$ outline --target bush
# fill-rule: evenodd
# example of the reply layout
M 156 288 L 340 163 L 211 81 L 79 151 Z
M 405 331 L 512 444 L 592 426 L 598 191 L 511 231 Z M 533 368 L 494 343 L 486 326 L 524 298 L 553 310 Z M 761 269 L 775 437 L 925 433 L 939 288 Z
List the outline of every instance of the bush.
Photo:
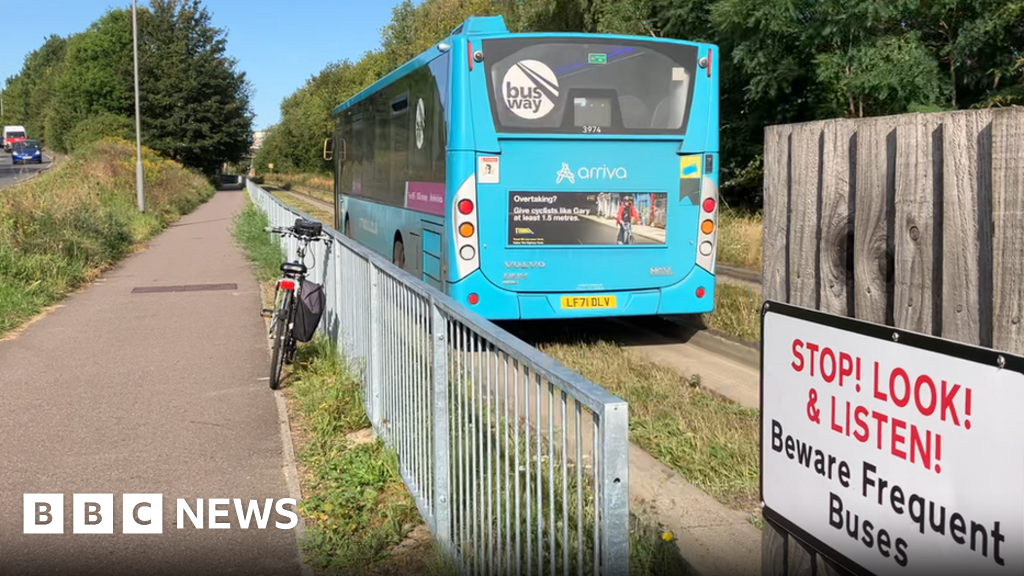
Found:
M 104 138 L 109 137 L 131 140 L 135 139 L 135 127 L 133 119 L 113 114 L 105 113 L 100 115 L 87 118 L 76 125 L 64 139 L 68 150 L 73 152 L 82 150 L 94 143 Z

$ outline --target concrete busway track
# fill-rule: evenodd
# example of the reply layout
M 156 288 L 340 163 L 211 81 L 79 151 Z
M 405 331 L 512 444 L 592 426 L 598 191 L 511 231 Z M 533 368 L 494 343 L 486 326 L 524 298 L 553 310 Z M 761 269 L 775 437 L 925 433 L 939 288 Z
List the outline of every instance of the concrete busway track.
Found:
M 279 192 L 300 201 L 308 203 L 318 208 L 327 212 L 333 216 L 334 212 L 334 208 L 331 204 L 310 195 L 295 191 L 269 185 L 260 186 L 269 192 Z M 323 224 L 330 226 L 332 222 L 326 222 Z
M 43 162 L 40 164 L 13 164 L 13 157 L 10 153 L 0 150 L 0 190 L 4 189 L 32 178 L 45 171 L 54 165 L 59 161 L 59 157 L 47 151 L 43 152 Z

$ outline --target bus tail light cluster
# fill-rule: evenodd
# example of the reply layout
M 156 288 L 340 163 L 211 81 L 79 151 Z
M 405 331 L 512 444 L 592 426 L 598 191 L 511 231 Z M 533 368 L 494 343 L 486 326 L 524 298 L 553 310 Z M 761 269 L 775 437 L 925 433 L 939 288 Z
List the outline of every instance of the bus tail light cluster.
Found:
M 698 239 L 698 246 L 696 262 L 698 266 L 712 274 L 715 272 L 717 232 L 718 187 L 714 180 L 708 176 L 705 171 L 701 188 L 701 194 Z
M 479 268 L 478 239 L 479 239 L 478 228 L 475 173 L 463 182 L 456 193 L 454 200 L 454 210 L 452 216 L 453 235 L 455 242 L 457 255 L 456 260 L 457 279 L 462 279 Z

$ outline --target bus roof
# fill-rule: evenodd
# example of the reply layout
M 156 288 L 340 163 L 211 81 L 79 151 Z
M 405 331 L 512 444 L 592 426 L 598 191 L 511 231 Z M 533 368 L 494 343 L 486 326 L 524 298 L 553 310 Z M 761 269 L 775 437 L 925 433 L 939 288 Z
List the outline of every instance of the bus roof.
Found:
M 501 15 L 481 17 L 475 16 L 469 18 L 453 30 L 448 37 L 441 40 L 419 55 L 365 88 L 355 95 L 335 108 L 332 112 L 333 117 L 365 99 L 382 88 L 401 78 L 424 65 L 449 49 L 451 37 L 460 36 L 491 36 L 514 35 L 518 37 L 542 37 L 546 38 L 559 37 L 571 38 L 588 37 L 607 39 L 638 40 L 649 42 L 660 42 L 706 46 L 711 44 L 697 43 L 674 39 L 606 34 L 572 33 L 513 33 L 508 30 Z M 444 51 L 439 47 L 445 44 L 449 45 Z

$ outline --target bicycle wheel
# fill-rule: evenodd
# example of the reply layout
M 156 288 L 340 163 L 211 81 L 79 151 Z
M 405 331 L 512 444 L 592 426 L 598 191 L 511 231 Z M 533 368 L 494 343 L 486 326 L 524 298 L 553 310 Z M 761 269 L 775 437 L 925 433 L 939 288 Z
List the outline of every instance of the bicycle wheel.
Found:
M 277 316 L 276 320 L 270 379 L 270 388 L 275 391 L 280 387 L 282 371 L 287 353 L 288 339 L 290 338 L 289 327 L 293 295 L 291 291 L 285 291 L 280 309 L 276 312 Z

